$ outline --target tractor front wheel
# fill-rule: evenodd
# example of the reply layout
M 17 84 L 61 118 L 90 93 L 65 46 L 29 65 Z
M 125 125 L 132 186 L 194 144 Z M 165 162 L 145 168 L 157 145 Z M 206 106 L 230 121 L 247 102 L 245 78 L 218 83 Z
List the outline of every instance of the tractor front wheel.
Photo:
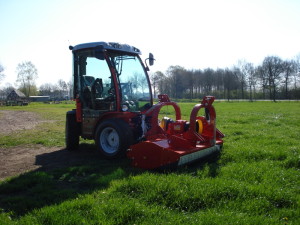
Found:
M 108 159 L 116 158 L 120 157 L 125 156 L 126 151 L 128 148 L 132 143 L 132 133 L 128 124 L 126 124 L 123 120 L 115 119 L 109 119 L 99 124 L 96 133 L 95 142 L 98 149 L 103 156 Z

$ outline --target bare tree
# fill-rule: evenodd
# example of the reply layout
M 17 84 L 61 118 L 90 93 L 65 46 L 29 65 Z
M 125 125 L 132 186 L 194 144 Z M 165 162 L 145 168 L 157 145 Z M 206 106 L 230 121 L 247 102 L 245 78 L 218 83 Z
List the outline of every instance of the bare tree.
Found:
M 138 78 L 138 84 L 141 89 L 143 95 L 144 97 L 144 92 L 148 85 L 148 82 L 145 76 L 139 75 Z
M 162 71 L 158 71 L 154 73 L 157 75 L 155 75 L 157 79 L 157 84 L 158 94 L 168 94 L 168 92 L 166 92 L 166 88 L 167 90 L 166 86 L 167 82 L 166 83 L 167 78 L 164 73 L 160 72 Z
M 131 76 L 130 80 L 133 85 L 134 90 L 135 88 L 135 93 L 138 93 L 139 83 L 139 79 L 138 79 L 140 75 L 138 73 L 134 73 L 132 77 Z M 129 83 L 129 80 L 128 81 Z
M 288 90 L 288 88 L 292 74 L 296 73 L 297 71 L 297 65 L 295 61 L 291 60 L 287 60 L 283 62 L 283 70 L 284 70 L 283 74 L 285 90 L 285 98 L 288 99 L 289 99 Z
M 53 85 L 50 83 L 44 83 L 46 84 L 42 84 L 39 89 L 39 94 L 41 95 L 48 96 L 52 96 L 53 89 Z
M 0 63 L 0 82 L 3 81 L 1 80 L 5 78 L 5 74 L 3 73 L 4 69 L 4 68 Z
M 201 91 L 201 82 L 202 70 L 198 69 L 199 70 L 195 70 L 193 71 L 194 77 L 194 88 L 195 90 L 194 97 L 200 97 Z
M 246 75 L 244 70 L 243 69 L 245 68 L 243 68 L 246 63 L 245 60 L 239 60 L 237 66 L 234 66 L 233 70 L 237 77 L 240 84 L 241 94 L 241 98 L 244 99 L 245 97 L 245 92 L 247 84 L 246 79 Z
M 58 84 L 53 84 L 52 89 L 52 97 L 54 101 L 59 101 L 61 97 L 61 90 Z
M 69 99 L 72 99 L 73 97 L 73 82 L 71 79 L 68 83 L 67 81 L 67 86 Z
M 244 80 L 247 84 L 249 89 L 249 100 L 252 101 L 253 101 L 253 90 L 256 83 L 255 69 L 252 63 L 247 62 L 244 60 L 245 61 L 240 61 L 241 72 Z
M 264 70 L 263 66 L 259 65 L 261 66 L 256 67 L 256 72 L 261 85 L 263 97 L 263 99 L 266 99 L 266 91 L 269 90 L 269 82 L 268 75 L 266 70 Z
M 196 80 L 194 71 L 186 71 L 186 80 L 188 92 L 188 97 L 191 99 L 195 98 L 194 97 L 194 93 L 196 85 L 195 79 Z
M 203 85 L 205 95 L 211 94 L 213 85 L 213 79 L 214 81 L 213 75 L 214 77 L 214 70 L 210 68 L 208 68 L 204 70 L 202 76 L 202 87 Z
M 215 78 L 216 92 L 217 93 L 219 97 L 217 98 L 221 98 L 225 99 L 226 97 L 225 80 L 225 73 L 224 69 L 218 68 L 214 73 Z
M 169 79 L 171 91 L 171 97 L 178 98 L 182 98 L 184 93 L 187 88 L 186 87 L 186 76 L 185 78 L 186 71 L 183 67 L 176 65 L 178 66 L 170 66 L 167 71 L 167 75 Z
M 156 72 L 151 74 L 150 77 L 151 82 L 153 90 L 153 96 L 155 99 L 157 95 L 157 91 L 159 90 L 159 85 L 160 81 L 163 77 L 164 76 L 162 72 L 158 71 Z
M 297 87 L 297 83 L 299 82 L 300 78 L 300 52 L 295 58 L 296 69 L 295 73 L 292 74 L 294 82 L 294 88 L 296 91 Z
M 60 99 L 65 98 L 65 97 L 67 90 L 67 85 L 65 81 L 61 79 L 59 79 L 57 85 L 58 83 L 58 87 L 60 95 Z
M 31 90 L 36 90 L 35 83 L 35 81 L 38 77 L 38 73 L 36 68 L 32 62 L 30 61 L 24 61 L 26 62 L 19 63 L 16 69 L 17 77 L 17 83 L 19 83 L 21 87 L 20 89 L 21 89 L 28 98 L 31 93 Z
M 278 86 L 281 78 L 281 74 L 282 74 L 284 70 L 283 63 L 282 59 L 276 56 L 269 56 L 265 58 L 263 62 L 263 67 L 266 72 L 268 76 L 270 91 L 270 95 L 273 101 L 275 102 L 276 100 L 276 95 Z
M 2 88 L 0 95 L 0 99 L 6 99 L 7 96 L 15 89 L 10 83 L 6 83 L 4 88 Z
M 232 91 L 237 89 L 238 85 L 238 80 L 235 73 L 229 69 L 225 69 L 223 73 L 225 75 L 223 76 L 224 82 L 224 94 L 226 89 L 227 95 L 227 100 L 229 101 L 232 97 Z

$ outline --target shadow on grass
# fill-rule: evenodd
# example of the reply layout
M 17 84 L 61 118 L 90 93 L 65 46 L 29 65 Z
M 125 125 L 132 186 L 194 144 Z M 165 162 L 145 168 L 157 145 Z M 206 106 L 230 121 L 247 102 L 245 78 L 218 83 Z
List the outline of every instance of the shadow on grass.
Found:
M 94 144 L 82 144 L 78 151 L 69 151 L 65 149 L 58 150 L 50 153 L 41 154 L 36 156 L 36 164 L 42 166 L 39 169 L 8 179 L 0 184 L 0 210 L 7 212 L 11 212 L 13 217 L 20 217 L 34 209 L 38 209 L 49 205 L 58 204 L 64 201 L 75 198 L 80 195 L 90 193 L 94 191 L 103 189 L 108 187 L 111 181 L 125 178 L 131 175 L 139 174 L 143 171 L 131 167 L 128 159 L 105 160 L 96 150 Z
M 61 149 L 50 153 L 46 153 L 36 156 L 36 164 L 42 166 L 38 169 L 9 179 L 0 184 L 0 211 L 12 213 L 12 217 L 20 217 L 36 209 L 60 203 L 64 201 L 73 199 L 83 194 L 87 194 L 99 190 L 107 188 L 111 181 L 126 178 L 132 175 L 137 175 L 146 171 L 144 170 L 132 168 L 128 159 L 122 159 L 106 160 L 97 152 L 94 144 L 81 144 L 78 151 L 69 151 L 65 149 Z M 219 164 L 218 165 L 219 154 L 215 154 L 202 160 L 185 167 L 170 170 L 160 171 L 158 173 L 192 173 L 197 170 L 208 166 L 210 176 L 217 176 Z M 155 173 L 158 171 L 152 171 Z

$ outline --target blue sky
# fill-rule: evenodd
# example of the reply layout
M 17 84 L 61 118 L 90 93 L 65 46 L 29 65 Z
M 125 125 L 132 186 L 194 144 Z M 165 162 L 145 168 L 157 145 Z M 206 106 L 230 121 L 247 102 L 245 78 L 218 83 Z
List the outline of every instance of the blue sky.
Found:
M 72 68 L 71 53 L 68 49 L 68 44 L 75 45 L 81 43 L 97 41 L 114 41 L 133 45 L 142 50 L 144 59 L 151 51 L 156 59 L 155 64 L 151 69 L 152 73 L 158 70 L 164 71 L 171 65 L 179 65 L 189 69 L 219 68 L 232 67 L 240 58 L 255 64 L 261 63 L 265 56 L 276 55 L 284 59 L 293 58 L 300 52 L 300 0 L 174 0 L 170 1 L 154 0 L 150 1 L 132 0 L 76 0 L 0 0 L 0 63 L 4 66 L 6 78 L 0 83 L 1 87 L 8 82 L 14 85 L 17 76 L 15 72 L 18 63 L 29 60 L 37 67 L 39 75 L 37 86 L 46 83 L 56 83 L 59 78 L 67 81 L 71 80 Z

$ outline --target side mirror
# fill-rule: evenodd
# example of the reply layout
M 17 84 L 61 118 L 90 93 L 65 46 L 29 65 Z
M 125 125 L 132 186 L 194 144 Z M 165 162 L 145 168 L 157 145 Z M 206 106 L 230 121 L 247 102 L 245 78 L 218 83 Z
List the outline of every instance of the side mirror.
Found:
M 155 61 L 153 54 L 151 53 L 149 53 L 149 58 L 145 59 L 146 69 L 148 72 L 149 70 L 149 68 L 147 64 L 147 60 L 149 60 L 149 64 L 151 67 L 154 63 L 154 59 Z
M 98 45 L 97 47 L 96 45 L 94 52 L 95 52 L 95 56 L 97 59 L 104 60 L 105 58 L 104 53 L 104 49 L 103 45 Z
M 155 61 L 153 54 L 151 53 L 149 53 L 149 64 L 150 66 L 154 65 L 154 59 Z

